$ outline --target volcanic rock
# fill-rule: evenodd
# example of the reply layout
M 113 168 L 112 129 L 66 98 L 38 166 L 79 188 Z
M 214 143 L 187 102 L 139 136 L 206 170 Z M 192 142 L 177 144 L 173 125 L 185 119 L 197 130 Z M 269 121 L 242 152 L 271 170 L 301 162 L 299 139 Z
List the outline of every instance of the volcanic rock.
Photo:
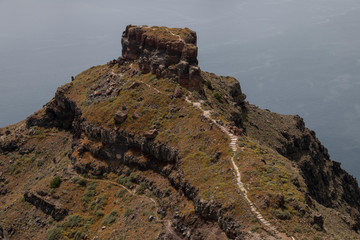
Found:
M 202 79 L 200 76 L 200 69 L 198 66 L 197 53 L 198 49 L 196 45 L 197 39 L 196 32 L 188 29 L 158 27 L 138 26 L 128 25 L 122 36 L 122 54 L 125 59 L 130 60 L 139 60 L 139 66 L 142 72 L 155 74 L 159 77 L 171 78 L 177 81 L 182 86 L 190 90 L 195 90 L 201 92 L 201 85 Z
M 126 119 L 128 114 L 127 111 L 121 110 L 120 110 L 117 112 L 116 113 L 114 117 L 115 123 L 119 124 L 123 123 Z
M 151 130 L 150 130 L 144 133 L 144 136 L 148 139 L 154 139 L 156 137 L 158 133 L 157 129 L 153 129 Z

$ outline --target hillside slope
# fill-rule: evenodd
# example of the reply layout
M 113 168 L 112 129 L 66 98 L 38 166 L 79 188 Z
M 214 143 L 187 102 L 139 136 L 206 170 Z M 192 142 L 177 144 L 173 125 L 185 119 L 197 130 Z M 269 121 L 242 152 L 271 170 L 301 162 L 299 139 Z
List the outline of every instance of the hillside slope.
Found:
M 339 163 L 330 160 L 326 150 L 316 138 L 315 133 L 307 129 L 299 116 L 287 116 L 260 109 L 246 102 L 238 81 L 231 77 L 222 77 L 199 70 L 197 58 L 196 33 L 188 29 L 128 25 L 123 34 L 122 43 L 123 47 L 122 56 L 104 65 L 92 67 L 76 76 L 73 81 L 59 88 L 54 98 L 41 109 L 22 122 L 0 129 L 0 239 L 244 239 L 360 239 L 360 191 L 356 180 L 342 169 Z

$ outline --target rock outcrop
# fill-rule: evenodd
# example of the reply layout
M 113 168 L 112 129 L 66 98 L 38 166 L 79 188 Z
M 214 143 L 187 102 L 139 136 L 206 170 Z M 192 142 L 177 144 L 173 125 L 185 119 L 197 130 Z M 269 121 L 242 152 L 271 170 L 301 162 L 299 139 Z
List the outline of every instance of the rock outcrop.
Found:
M 197 39 L 196 32 L 189 29 L 159 27 L 137 26 L 128 25 L 122 36 L 122 54 L 125 59 L 130 60 L 139 60 L 139 66 L 143 74 L 150 72 L 158 76 L 175 79 L 182 86 L 190 90 L 195 90 L 201 92 L 201 84 L 202 80 L 200 76 L 200 69 L 198 65 L 197 55 L 198 49 L 196 45 Z
M 32 204 L 37 208 L 41 210 L 45 213 L 51 215 L 55 220 L 59 221 L 61 220 L 68 215 L 68 210 L 59 206 L 55 203 L 53 203 L 47 199 L 46 200 L 46 196 L 42 196 L 38 193 L 32 192 L 26 192 L 24 195 L 24 199 L 28 202 Z
M 258 139 L 262 144 L 267 145 L 274 149 L 279 153 L 297 164 L 306 183 L 307 189 L 309 196 L 325 207 L 336 208 L 341 208 L 344 204 L 348 204 L 349 209 L 354 208 L 349 213 L 353 219 L 359 219 L 360 203 L 358 200 L 360 197 L 360 190 L 356 179 L 341 168 L 341 163 L 331 160 L 327 150 L 317 138 L 315 132 L 305 127 L 303 119 L 297 115 L 293 116 L 280 115 L 266 110 L 262 110 L 252 105 L 247 104 L 247 119 L 245 123 L 247 135 Z M 358 229 L 359 222 L 356 220 L 352 223 L 354 229 Z

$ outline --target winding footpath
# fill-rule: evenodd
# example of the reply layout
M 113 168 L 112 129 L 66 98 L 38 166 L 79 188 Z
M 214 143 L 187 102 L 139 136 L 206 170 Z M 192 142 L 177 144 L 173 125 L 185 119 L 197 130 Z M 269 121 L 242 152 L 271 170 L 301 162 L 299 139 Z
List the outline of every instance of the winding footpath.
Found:
M 230 132 L 226 128 L 215 121 L 211 116 L 211 110 L 202 110 L 202 102 L 193 102 L 186 97 L 185 99 L 186 101 L 202 111 L 204 116 L 211 121 L 230 137 L 231 140 L 229 144 L 233 152 L 231 159 L 232 166 L 236 176 L 236 183 L 238 187 L 247 201 L 253 214 L 254 214 L 260 223 L 265 226 L 265 229 L 279 239 L 284 239 L 285 236 L 279 232 L 271 223 L 267 221 L 257 209 L 252 201 L 248 197 L 248 192 L 244 186 L 243 182 L 241 180 L 241 175 L 239 169 L 234 160 L 234 155 L 238 149 L 237 144 L 238 137 Z M 290 236 L 289 239 L 294 240 L 294 237 Z
M 217 126 L 225 133 L 229 136 L 231 140 L 229 144 L 233 152 L 231 159 L 232 166 L 236 176 L 236 184 L 244 197 L 248 203 L 252 212 L 256 217 L 261 224 L 264 225 L 265 229 L 272 234 L 275 238 L 280 239 L 284 239 L 297 240 L 292 236 L 288 237 L 284 234 L 280 233 L 269 221 L 267 221 L 257 209 L 254 203 L 250 200 L 248 196 L 248 192 L 241 180 L 241 175 L 239 169 L 234 160 L 234 155 L 238 149 L 237 145 L 238 137 L 230 132 L 230 131 L 223 126 L 216 122 L 211 116 L 211 110 L 203 110 L 202 105 L 203 101 L 201 100 L 198 102 L 192 102 L 188 97 L 184 97 L 186 101 L 203 112 L 203 115 Z M 142 81 L 144 83 L 150 88 L 151 88 L 157 93 L 162 93 L 158 89 Z M 170 224 L 168 222 L 168 230 L 173 233 L 170 228 Z M 155 200 L 152 199 L 155 203 L 156 204 Z M 113 74 L 118 75 L 113 72 Z M 121 187 L 125 188 L 124 186 Z

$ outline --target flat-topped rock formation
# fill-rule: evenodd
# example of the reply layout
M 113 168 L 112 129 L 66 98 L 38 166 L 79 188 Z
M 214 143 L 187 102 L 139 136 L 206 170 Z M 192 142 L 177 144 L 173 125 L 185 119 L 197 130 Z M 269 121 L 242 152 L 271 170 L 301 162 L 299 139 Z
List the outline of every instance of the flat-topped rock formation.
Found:
M 138 26 L 128 25 L 122 36 L 122 54 L 125 59 L 130 60 L 139 60 L 139 66 L 143 74 L 151 72 L 159 77 L 163 77 L 175 79 L 182 86 L 190 90 L 201 91 L 201 84 L 200 69 L 198 65 L 197 55 L 198 49 L 196 45 L 197 39 L 196 32 L 189 29 L 158 27 Z

